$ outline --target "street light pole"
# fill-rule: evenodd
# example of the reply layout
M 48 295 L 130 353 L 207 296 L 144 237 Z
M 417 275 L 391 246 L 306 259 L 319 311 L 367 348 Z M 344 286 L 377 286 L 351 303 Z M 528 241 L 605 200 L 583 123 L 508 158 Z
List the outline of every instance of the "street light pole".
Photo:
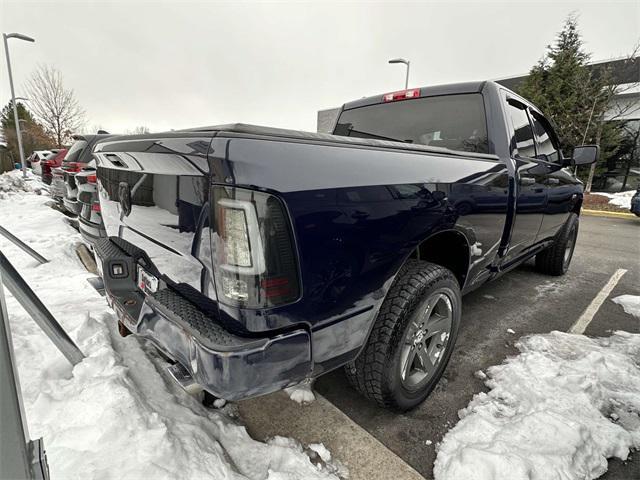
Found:
M 33 38 L 17 33 L 13 33 L 7 34 L 3 33 L 3 38 L 7 64 L 9 82 L 11 91 L 15 125 L 17 137 L 23 177 L 26 178 L 26 165 L 23 148 L 18 113 L 14 88 L 12 74 L 8 44 L 7 40 L 10 38 L 15 38 L 30 42 L 36 42 Z
M 410 61 L 402 58 L 397 58 L 395 59 L 389 60 L 389 62 L 387 63 L 394 64 L 400 63 L 406 65 L 405 89 L 408 89 L 409 74 L 410 68 Z

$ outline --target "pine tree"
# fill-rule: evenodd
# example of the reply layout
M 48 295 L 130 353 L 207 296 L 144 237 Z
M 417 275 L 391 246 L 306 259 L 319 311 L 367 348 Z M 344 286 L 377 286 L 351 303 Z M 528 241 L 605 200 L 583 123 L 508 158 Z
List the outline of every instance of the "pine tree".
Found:
M 587 67 L 591 55 L 584 51 L 576 16 L 571 14 L 566 20 L 553 45 L 548 46 L 544 57 L 531 69 L 529 77 L 522 84 L 519 93 L 534 103 L 555 123 L 564 155 L 570 157 L 573 146 L 584 144 L 601 144 L 600 168 L 604 168 L 604 157 L 615 153 L 618 131 L 605 124 L 604 117 L 609 101 L 614 93 L 610 73 L 604 69 L 594 70 Z M 590 190 L 595 164 L 589 172 L 587 180 L 587 191 Z M 583 177 L 587 174 L 586 170 L 580 173 Z
M 17 102 L 16 105 L 18 113 L 18 117 L 21 122 L 20 126 L 25 156 L 29 156 L 32 151 L 49 149 L 54 147 L 55 142 L 51 136 L 46 133 L 41 125 L 37 122 L 29 111 L 22 102 Z M 13 105 L 10 101 L 0 112 L 0 126 L 2 129 L 3 136 L 7 144 L 8 155 L 15 162 L 19 162 L 20 158 L 16 133 Z

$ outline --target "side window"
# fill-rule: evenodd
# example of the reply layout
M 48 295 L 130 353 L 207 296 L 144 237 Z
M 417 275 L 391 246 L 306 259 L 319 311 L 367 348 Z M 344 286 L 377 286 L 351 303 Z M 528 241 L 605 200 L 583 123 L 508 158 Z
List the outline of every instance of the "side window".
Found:
M 534 158 L 536 154 L 535 149 L 534 134 L 529 119 L 529 117 L 526 110 L 518 106 L 508 102 L 507 106 L 514 130 L 514 137 L 511 143 L 515 145 L 516 149 L 515 156 L 523 157 Z
M 532 112 L 532 119 L 535 135 L 538 158 L 550 162 L 559 162 L 560 159 L 559 150 L 552 132 L 548 130 L 545 124 L 546 122 L 540 119 L 538 114 Z

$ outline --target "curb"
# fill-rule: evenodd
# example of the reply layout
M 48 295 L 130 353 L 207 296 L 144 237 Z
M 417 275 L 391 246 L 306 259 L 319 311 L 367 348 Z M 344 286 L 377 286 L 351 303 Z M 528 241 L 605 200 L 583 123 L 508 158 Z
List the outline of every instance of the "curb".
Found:
M 583 214 L 593 216 L 615 218 L 638 218 L 634 213 L 616 212 L 604 211 L 596 210 L 582 209 L 581 212 Z
M 330 450 L 332 456 L 347 467 L 349 480 L 425 480 L 425 478 L 402 459 L 317 392 L 313 392 L 316 398 L 312 403 L 300 405 L 290 399 L 285 392 L 279 391 L 272 394 L 246 400 L 237 403 L 239 415 L 246 425 L 250 435 L 261 440 L 281 436 L 293 437 L 305 445 L 321 442 Z
M 81 262 L 85 266 L 86 270 L 95 275 L 99 274 L 98 273 L 96 264 L 93 256 L 85 244 L 79 242 L 75 249 L 78 256 Z

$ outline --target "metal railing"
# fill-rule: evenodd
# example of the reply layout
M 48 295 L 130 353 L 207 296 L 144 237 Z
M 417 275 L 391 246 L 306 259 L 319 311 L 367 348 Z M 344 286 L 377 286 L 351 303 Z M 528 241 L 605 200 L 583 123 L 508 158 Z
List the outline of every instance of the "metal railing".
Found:
M 42 439 L 30 440 L 22 400 L 11 335 L 10 325 L 4 292 L 4 285 L 71 364 L 75 365 L 84 359 L 84 355 L 32 289 L 0 250 L 0 430 L 2 437 L 0 443 L 0 478 L 43 480 L 49 480 L 49 471 Z M 42 264 L 49 261 L 3 227 L 0 227 L 0 233 Z
M 35 259 L 42 264 L 46 263 L 49 261 L 17 237 L 7 230 L 4 227 L 0 226 L 0 234 L 2 235 L 20 248 Z
M 48 465 L 41 438 L 32 442 L 29 438 L 28 429 L 20 390 L 18 373 L 15 365 L 11 334 L 3 287 L 3 276 L 0 270 L 0 386 L 0 429 L 3 438 L 0 444 L 0 478 L 45 480 L 49 478 Z

